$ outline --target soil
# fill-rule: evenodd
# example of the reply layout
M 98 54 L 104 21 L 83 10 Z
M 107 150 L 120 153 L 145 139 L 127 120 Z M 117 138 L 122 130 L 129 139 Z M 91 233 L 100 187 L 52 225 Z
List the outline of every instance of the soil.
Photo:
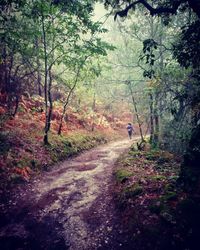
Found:
M 80 250 L 127 249 L 117 210 L 116 211 L 112 193 L 112 175 L 115 161 L 119 156 L 129 148 L 135 139 L 131 140 L 127 140 L 112 142 L 83 153 L 77 157 L 63 162 L 55 166 L 47 172 L 45 172 L 38 178 L 33 179 L 29 184 L 17 186 L 12 194 L 1 196 L 0 213 L 0 242 L 1 250 L 30 249 L 39 249 Z

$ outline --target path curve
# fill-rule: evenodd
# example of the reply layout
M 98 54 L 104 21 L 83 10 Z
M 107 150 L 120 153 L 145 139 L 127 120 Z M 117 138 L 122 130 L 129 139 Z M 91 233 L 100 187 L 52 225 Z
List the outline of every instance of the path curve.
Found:
M 51 250 L 55 249 L 84 250 L 107 249 L 116 249 L 122 245 L 122 242 L 117 242 L 117 239 L 113 239 L 114 235 L 116 217 L 110 189 L 114 163 L 119 156 L 130 147 L 134 140 L 122 140 L 103 145 L 83 153 L 77 157 L 63 162 L 57 165 L 49 172 L 44 173 L 41 177 L 28 185 L 26 190 L 22 190 L 18 193 L 10 200 L 0 206 L 1 225 L 0 232 L 0 243 L 3 249 L 44 249 Z

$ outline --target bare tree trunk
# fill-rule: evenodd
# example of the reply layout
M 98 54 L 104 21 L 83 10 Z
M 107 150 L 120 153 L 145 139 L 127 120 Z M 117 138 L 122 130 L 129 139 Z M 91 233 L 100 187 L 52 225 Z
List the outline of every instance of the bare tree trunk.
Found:
M 15 103 L 15 108 L 13 113 L 12 115 L 14 118 L 17 113 L 19 105 L 19 96 L 17 95 L 14 97 L 16 98 Z
M 149 94 L 150 100 L 150 143 L 153 143 L 154 137 L 154 125 L 153 110 L 153 97 L 152 93 Z
M 139 128 L 141 139 L 142 143 L 144 140 L 142 129 L 142 125 L 139 117 L 137 106 L 137 104 L 135 100 L 133 92 L 131 87 L 131 83 L 129 81 L 128 84 L 131 94 L 133 104 L 134 108 L 137 121 Z
M 48 118 L 48 122 L 47 120 L 48 127 L 48 131 L 50 130 L 51 122 L 52 113 L 53 109 L 53 104 L 51 92 L 52 84 L 52 73 L 50 68 L 49 71 L 49 77 L 48 92 L 48 99 L 49 103 Z
M 80 68 L 81 70 L 80 66 L 79 68 L 76 75 L 75 81 L 72 87 L 69 92 L 65 103 L 63 107 L 63 111 L 61 117 L 59 125 L 58 134 L 59 135 L 61 135 L 62 131 L 63 120 L 66 112 L 67 106 L 69 103 L 71 95 L 72 95 L 75 88 L 77 84 L 80 72 Z
M 157 146 L 159 142 L 159 130 L 160 132 L 159 125 L 159 117 L 157 113 L 157 110 L 154 116 L 155 122 L 155 129 L 154 138 L 154 142 L 155 146 Z
M 40 75 L 41 70 L 41 66 L 39 58 L 39 57 L 38 55 L 36 59 L 37 61 L 37 83 L 38 93 L 41 97 L 42 95 L 42 87 L 41 80 L 42 82 L 41 77 L 41 73 Z M 36 38 L 35 45 L 37 52 L 39 49 L 38 38 Z
M 93 112 L 92 122 L 92 126 L 91 130 L 94 131 L 94 114 L 96 106 L 96 94 L 94 91 L 93 100 L 92 110 Z
M 45 145 L 49 144 L 48 137 L 49 126 L 48 121 L 49 117 L 48 106 L 48 64 L 47 51 L 46 34 L 44 23 L 44 16 L 42 16 L 42 28 L 43 40 L 44 58 L 45 73 L 44 76 L 44 90 L 45 108 L 45 123 L 44 134 L 44 138 L 43 140 Z

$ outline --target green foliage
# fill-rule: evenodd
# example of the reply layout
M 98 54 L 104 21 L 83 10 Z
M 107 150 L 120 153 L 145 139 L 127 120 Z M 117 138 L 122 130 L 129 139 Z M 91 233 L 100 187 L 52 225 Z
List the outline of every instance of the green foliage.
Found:
M 200 59 L 200 51 L 198 43 L 199 39 L 200 29 L 200 21 L 196 19 L 196 21 L 191 24 L 192 25 L 182 27 L 182 32 L 178 42 L 175 44 L 174 49 L 174 54 L 176 58 L 178 58 L 179 63 L 185 67 L 187 68 L 187 67 L 191 66 L 196 69 L 197 68 L 198 70 L 198 67 Z
M 131 176 L 134 174 L 130 171 L 123 169 L 119 169 L 115 172 L 115 176 L 118 183 L 119 182 L 121 183 L 125 181 Z
M 68 136 L 58 136 L 52 135 L 51 138 L 52 143 L 46 147 L 50 155 L 53 162 L 57 162 L 61 160 L 65 159 L 71 156 L 76 155 L 81 152 L 85 150 L 87 150 L 93 147 L 102 143 L 105 143 L 106 141 L 105 137 L 101 134 L 97 133 L 96 134 L 78 133 L 73 133 L 72 135 Z
M 134 185 L 133 185 L 126 187 L 123 191 L 123 193 L 127 199 L 136 197 L 136 196 L 141 194 L 143 191 L 143 187 L 137 184 Z
M 160 175 L 154 175 L 156 176 L 152 176 L 151 179 L 155 181 L 161 181 L 166 179 L 166 176 Z
M 146 153 L 146 159 L 149 160 L 157 160 L 160 156 L 160 150 L 152 150 Z

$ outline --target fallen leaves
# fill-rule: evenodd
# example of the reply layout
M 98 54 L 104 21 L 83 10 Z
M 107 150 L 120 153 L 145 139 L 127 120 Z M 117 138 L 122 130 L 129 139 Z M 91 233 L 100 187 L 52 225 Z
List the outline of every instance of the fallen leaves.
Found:
M 31 176 L 32 170 L 30 169 L 31 168 L 27 166 L 23 168 L 16 167 L 13 169 L 13 173 L 15 173 L 21 175 L 24 179 L 24 180 L 28 181 L 30 178 L 30 174 Z

